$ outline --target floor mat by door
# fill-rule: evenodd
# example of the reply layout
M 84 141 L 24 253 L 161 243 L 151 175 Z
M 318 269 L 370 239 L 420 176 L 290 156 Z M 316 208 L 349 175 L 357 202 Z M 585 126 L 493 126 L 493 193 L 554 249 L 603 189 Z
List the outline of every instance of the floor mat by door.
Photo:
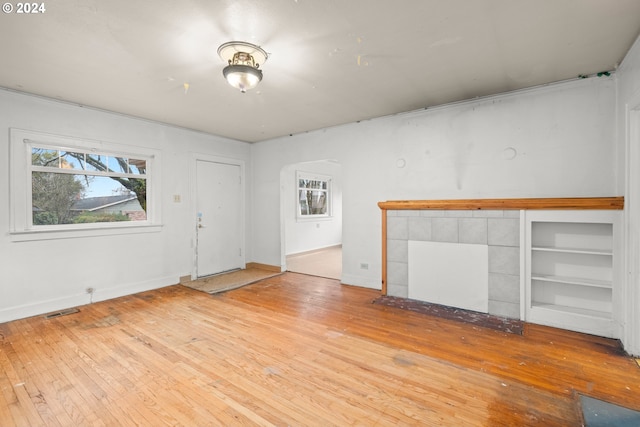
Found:
M 183 285 L 194 289 L 212 294 L 226 291 L 238 288 L 255 282 L 264 279 L 276 276 L 283 273 L 256 268 L 249 268 L 211 276 L 183 283 Z

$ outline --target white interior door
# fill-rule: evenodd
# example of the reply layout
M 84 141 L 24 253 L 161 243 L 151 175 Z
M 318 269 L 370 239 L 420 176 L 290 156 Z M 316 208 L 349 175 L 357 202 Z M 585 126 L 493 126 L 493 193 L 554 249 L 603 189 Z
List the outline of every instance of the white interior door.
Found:
M 242 207 L 241 172 L 240 165 L 198 160 L 196 164 L 197 173 L 196 186 L 197 244 L 197 276 L 201 277 L 241 268 L 243 267 L 242 217 L 241 212 Z

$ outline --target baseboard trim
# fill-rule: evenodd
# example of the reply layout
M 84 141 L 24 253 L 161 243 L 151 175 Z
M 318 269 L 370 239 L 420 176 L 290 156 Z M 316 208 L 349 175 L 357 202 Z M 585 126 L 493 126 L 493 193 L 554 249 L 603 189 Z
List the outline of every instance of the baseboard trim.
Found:
M 83 292 L 77 293 L 54 299 L 40 301 L 28 304 L 0 309 L 0 323 L 16 320 L 80 306 L 92 303 L 111 299 L 160 288 L 176 284 L 178 278 L 174 276 L 166 276 L 147 281 L 132 283 L 121 286 L 109 288 L 96 288 L 94 294 L 90 295 Z
M 336 245 L 331 245 L 323 247 L 317 248 L 311 250 L 299 252 L 294 253 L 286 254 L 287 257 L 293 257 L 307 255 L 323 251 L 329 249 L 334 248 L 338 248 L 342 247 L 342 244 L 334 244 Z
M 380 279 L 374 279 L 366 277 L 354 275 L 346 274 L 343 273 L 341 281 L 342 284 L 367 288 L 378 290 L 381 290 L 381 284 Z
M 278 273 L 282 272 L 282 270 L 280 266 L 271 265 L 258 263 L 254 262 L 248 262 L 250 263 L 246 263 L 246 268 L 256 268 L 268 271 L 278 272 Z

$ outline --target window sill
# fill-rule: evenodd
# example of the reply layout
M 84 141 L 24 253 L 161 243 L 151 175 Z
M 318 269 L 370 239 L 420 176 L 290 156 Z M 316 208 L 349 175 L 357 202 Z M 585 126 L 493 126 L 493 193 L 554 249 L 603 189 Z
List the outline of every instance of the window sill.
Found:
M 160 232 L 163 225 L 151 224 L 146 225 L 124 226 L 110 226 L 86 228 L 66 228 L 62 230 L 50 229 L 42 229 L 19 231 L 9 233 L 12 242 L 65 239 L 72 238 L 95 237 L 104 236 L 123 235 Z
M 333 216 L 306 216 L 304 217 L 298 217 L 296 218 L 296 222 L 310 222 L 325 221 L 329 221 L 333 220 Z

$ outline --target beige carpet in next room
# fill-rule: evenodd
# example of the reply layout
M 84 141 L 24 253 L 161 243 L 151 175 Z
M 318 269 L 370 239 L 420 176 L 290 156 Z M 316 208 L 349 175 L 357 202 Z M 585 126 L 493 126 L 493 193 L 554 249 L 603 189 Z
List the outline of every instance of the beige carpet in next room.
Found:
M 327 248 L 286 256 L 286 267 L 287 271 L 340 280 L 342 273 L 342 247 L 340 245 Z

